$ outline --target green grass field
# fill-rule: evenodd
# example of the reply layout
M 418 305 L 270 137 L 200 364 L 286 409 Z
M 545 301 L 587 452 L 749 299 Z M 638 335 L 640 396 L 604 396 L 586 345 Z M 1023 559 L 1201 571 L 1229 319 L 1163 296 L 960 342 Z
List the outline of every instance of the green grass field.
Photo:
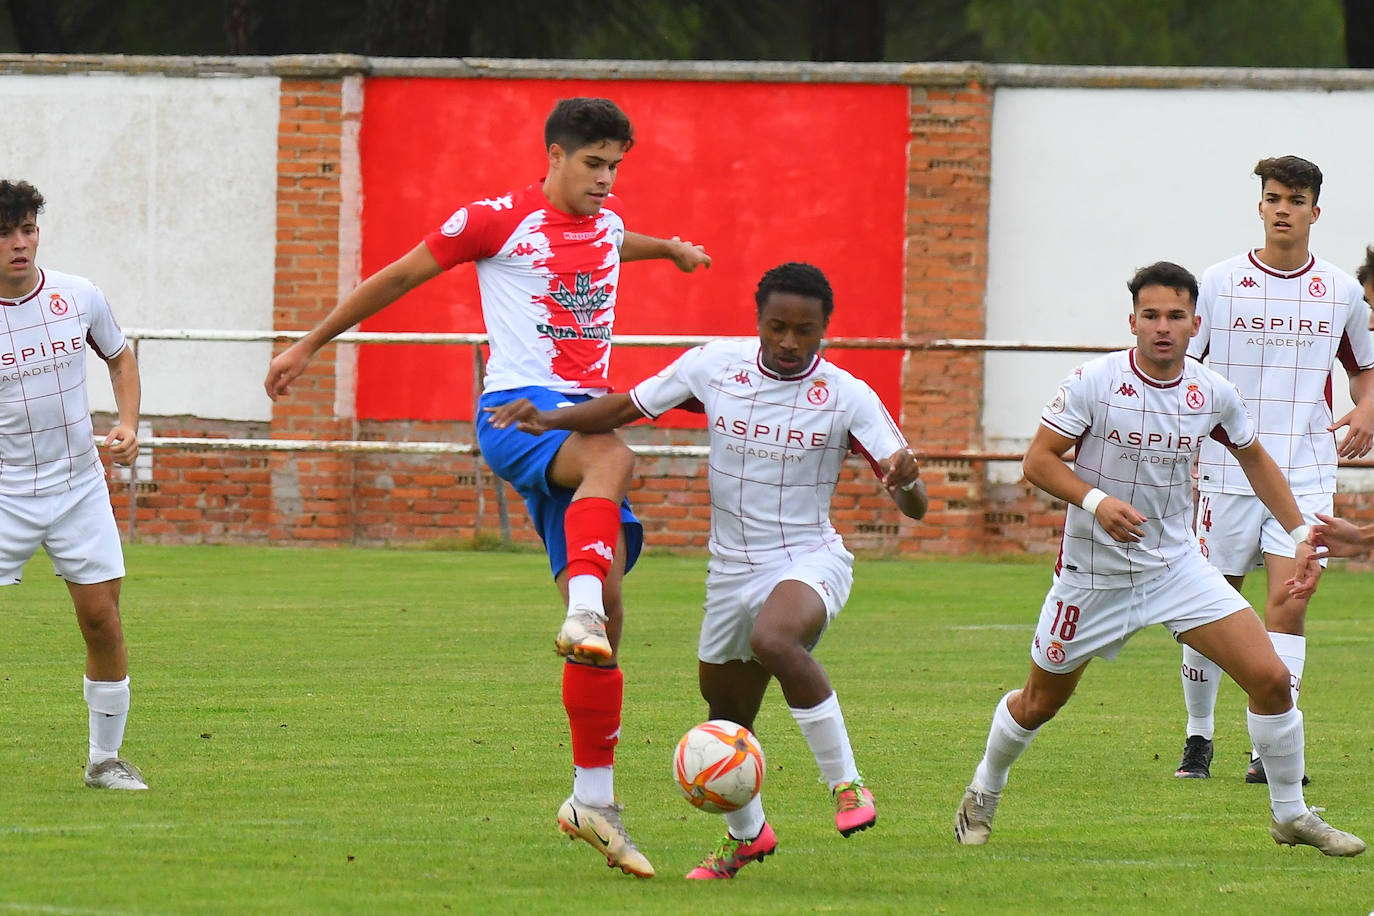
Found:
M 561 615 L 540 554 L 131 546 L 123 601 L 135 700 L 123 753 L 142 768 L 153 791 L 111 794 L 82 786 L 87 717 L 80 690 L 82 646 L 66 594 L 40 555 L 19 587 L 4 589 L 0 665 L 0 912 L 77 914 L 419 912 L 621 913 L 1368 912 L 1374 909 L 1374 854 L 1347 861 L 1271 843 L 1264 787 L 1244 784 L 1244 698 L 1229 681 L 1222 689 L 1212 781 L 1173 779 L 1183 735 L 1177 649 L 1162 629 L 1139 634 L 1116 663 L 1094 663 L 1075 699 L 1014 768 L 988 847 L 960 848 L 952 838 L 952 813 L 979 757 L 995 701 L 1025 678 L 1029 634 L 1049 577 L 1049 563 L 859 561 L 853 598 L 818 650 L 842 700 L 859 763 L 878 800 L 878 826 L 845 841 L 833 830 L 831 801 L 776 688 L 757 723 L 770 768 L 764 798 L 780 851 L 730 882 L 701 884 L 681 879 L 723 833 L 723 821 L 691 810 L 669 782 L 669 758 L 676 738 L 705 712 L 695 687 L 695 650 L 705 559 L 649 556 L 627 582 L 631 616 L 621 654 L 628 687 L 616 778 L 629 829 L 660 872 L 652 882 L 626 877 L 557 832 L 553 814 L 570 789 L 571 767 L 552 639 Z M 1332 822 L 1374 840 L 1374 759 L 1369 696 L 1374 577 L 1334 570 L 1325 578 L 1309 622 L 1310 648 L 1305 693 L 1310 804 L 1327 805 Z

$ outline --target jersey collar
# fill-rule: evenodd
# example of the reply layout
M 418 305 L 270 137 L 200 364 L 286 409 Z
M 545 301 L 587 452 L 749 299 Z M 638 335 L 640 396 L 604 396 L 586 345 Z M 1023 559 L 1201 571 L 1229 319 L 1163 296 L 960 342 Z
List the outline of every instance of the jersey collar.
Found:
M 38 282 L 32 291 L 21 298 L 16 300 L 12 300 L 0 298 L 0 306 L 16 306 L 26 302 L 37 296 L 43 287 L 45 282 L 45 275 L 42 269 L 39 268 Z
M 764 376 L 771 379 L 786 382 L 796 382 L 808 377 L 817 371 L 822 360 L 819 353 L 814 356 L 811 364 L 805 371 L 793 376 L 781 376 L 766 367 L 761 361 L 761 347 L 756 353 L 756 365 L 760 373 Z
M 1257 257 L 1256 252 L 1252 249 L 1247 253 L 1249 261 L 1258 269 L 1271 276 L 1282 279 L 1291 279 L 1299 276 L 1311 270 L 1315 264 L 1315 256 L 1310 253 L 1307 261 L 1304 266 L 1297 270 L 1285 272 L 1277 270 L 1267 265 Z

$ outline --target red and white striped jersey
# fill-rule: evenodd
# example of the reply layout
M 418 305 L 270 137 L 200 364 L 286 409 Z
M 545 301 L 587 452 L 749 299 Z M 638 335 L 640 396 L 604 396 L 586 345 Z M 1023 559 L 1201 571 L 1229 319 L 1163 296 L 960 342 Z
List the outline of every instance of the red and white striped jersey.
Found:
M 29 495 L 72 488 L 103 472 L 95 444 L 86 385 L 87 346 L 104 359 L 115 357 L 128 345 L 101 290 L 82 277 L 40 269 L 38 285 L 30 294 L 16 301 L 0 299 L 0 494 Z
M 1200 450 L 1208 439 L 1243 447 L 1255 442 L 1256 430 L 1243 397 L 1227 379 L 1193 360 L 1187 360 L 1179 378 L 1163 384 L 1136 368 L 1134 349 L 1110 353 L 1085 363 L 1066 378 L 1040 417 L 1044 427 L 1077 442 L 1075 472 L 1082 480 L 1130 504 L 1146 517 L 1143 539 L 1135 543 L 1120 543 L 1111 538 L 1088 511 L 1070 503 L 1056 573 L 1069 583 L 1090 588 L 1118 588 L 1139 585 L 1164 572 L 1186 554 L 1200 551 L 1193 529 L 1192 467 Z
M 537 182 L 523 190 L 473 202 L 459 209 L 424 241 L 443 269 L 475 260 L 484 322 L 491 350 L 484 387 L 487 392 L 537 385 L 559 391 L 593 393 L 608 391 L 609 355 L 625 226 L 618 197 L 609 196 L 597 216 L 567 215 L 552 205 Z
M 844 550 L 842 540 L 829 521 L 831 500 L 845 456 L 853 450 L 866 457 L 881 478 L 888 458 L 908 443 L 874 391 L 863 381 L 818 356 L 805 374 L 783 379 L 761 365 L 758 340 L 718 340 L 688 351 L 653 377 L 634 385 L 629 394 L 638 410 L 653 419 L 693 398 L 703 406 L 708 422 L 712 569 L 731 570 L 795 559 L 816 549 Z
M 1332 421 L 1333 368 L 1337 359 L 1349 373 L 1374 368 L 1374 345 L 1367 327 L 1367 311 L 1359 283 L 1335 266 L 1312 255 L 1300 270 L 1282 273 L 1262 263 L 1252 250 L 1219 263 L 1204 272 L 1199 290 L 1200 331 L 1190 342 L 1189 353 L 1232 381 L 1241 392 L 1254 415 L 1262 443 L 1283 471 L 1294 494 L 1334 492 L 1337 459 L 1335 435 L 1327 429 Z M 1198 485 L 1201 491 L 1253 495 L 1253 489 L 1232 456 L 1216 443 L 1209 443 L 1202 448 Z

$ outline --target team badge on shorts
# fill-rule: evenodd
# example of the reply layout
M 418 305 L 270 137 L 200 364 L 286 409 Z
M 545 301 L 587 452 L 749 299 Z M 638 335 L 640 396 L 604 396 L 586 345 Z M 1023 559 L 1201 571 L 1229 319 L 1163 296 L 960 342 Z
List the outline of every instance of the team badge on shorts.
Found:
M 1061 643 L 1056 640 L 1051 642 L 1045 653 L 1047 660 L 1054 664 L 1062 664 L 1066 658 L 1066 653 L 1064 648 Z
M 1209 558 L 1209 550 L 1204 536 L 1199 538 L 1199 546 L 1201 555 L 1205 558 Z

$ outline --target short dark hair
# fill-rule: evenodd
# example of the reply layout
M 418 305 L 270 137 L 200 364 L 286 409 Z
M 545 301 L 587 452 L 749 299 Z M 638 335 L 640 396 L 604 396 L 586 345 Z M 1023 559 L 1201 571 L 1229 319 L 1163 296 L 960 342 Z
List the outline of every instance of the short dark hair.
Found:
M 1198 281 L 1192 273 L 1176 263 L 1165 261 L 1160 261 L 1137 270 L 1127 286 L 1132 296 L 1133 305 L 1138 304 L 1138 296 L 1141 289 L 1148 286 L 1160 286 L 1170 289 L 1187 292 L 1191 301 L 1195 306 L 1198 295 Z
M 556 143 L 570 153 L 580 148 L 607 140 L 618 141 L 627 152 L 634 144 L 633 129 L 627 115 L 610 99 L 579 97 L 559 100 L 545 123 L 545 149 Z
M 827 279 L 820 269 L 810 264 L 799 262 L 788 262 L 768 270 L 761 279 L 755 292 L 756 313 L 761 313 L 764 304 L 772 292 L 788 293 L 818 299 L 821 303 L 824 316 L 828 320 L 833 310 L 833 292 Z
M 1374 245 L 1367 246 L 1365 262 L 1357 269 L 1356 278 L 1363 285 L 1374 279 Z
M 18 226 L 42 211 L 45 203 L 44 197 L 34 186 L 23 180 L 14 181 L 0 178 L 0 229 L 7 230 Z
M 1320 168 L 1310 161 L 1296 156 L 1289 155 L 1260 160 L 1255 166 L 1254 174 L 1261 178 L 1262 186 L 1272 179 L 1290 188 L 1311 190 L 1314 206 L 1319 198 L 1323 177 Z

